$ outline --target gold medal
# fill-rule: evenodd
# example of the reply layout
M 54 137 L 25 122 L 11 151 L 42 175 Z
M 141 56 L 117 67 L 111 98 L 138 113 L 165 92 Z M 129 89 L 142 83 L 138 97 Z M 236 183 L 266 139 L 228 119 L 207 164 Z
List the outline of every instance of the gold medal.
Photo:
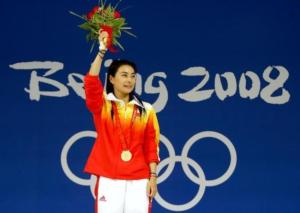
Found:
M 121 154 L 121 159 L 125 162 L 126 162 L 130 161 L 132 157 L 132 153 L 128 150 L 123 150 Z

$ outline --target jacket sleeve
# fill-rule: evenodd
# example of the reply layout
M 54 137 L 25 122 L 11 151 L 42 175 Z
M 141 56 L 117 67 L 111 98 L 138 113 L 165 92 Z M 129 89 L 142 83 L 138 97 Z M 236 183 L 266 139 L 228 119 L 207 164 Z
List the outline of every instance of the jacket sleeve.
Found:
M 84 87 L 86 98 L 86 105 L 90 112 L 95 113 L 100 113 L 101 109 L 103 105 L 104 100 L 103 95 L 103 87 L 102 83 L 99 78 L 99 76 L 93 76 L 88 74 L 90 73 L 87 73 L 84 78 Z
M 160 159 L 159 158 L 159 143 L 160 131 L 158 122 L 157 118 L 156 113 L 153 107 L 150 110 L 148 120 L 146 126 L 145 133 L 144 137 L 145 137 L 144 147 L 144 151 L 146 160 L 147 163 L 154 162 L 159 163 Z

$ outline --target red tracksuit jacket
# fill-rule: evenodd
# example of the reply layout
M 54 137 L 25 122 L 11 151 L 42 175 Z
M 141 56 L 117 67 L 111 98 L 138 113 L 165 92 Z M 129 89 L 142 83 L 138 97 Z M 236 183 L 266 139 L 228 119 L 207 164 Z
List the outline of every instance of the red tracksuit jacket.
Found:
M 139 102 L 134 99 L 126 104 L 122 101 L 116 98 L 113 93 L 107 94 L 103 91 L 103 86 L 98 76 L 92 76 L 87 74 L 84 79 L 84 83 L 86 98 L 86 103 L 87 107 L 92 114 L 97 134 L 97 137 L 84 169 L 85 172 L 99 176 L 103 176 L 115 179 L 138 179 L 149 178 L 149 163 L 154 162 L 158 163 L 159 161 L 158 151 L 159 137 L 159 127 L 156 114 L 154 109 L 149 103 L 143 102 L 146 113 L 142 116 L 138 113 L 131 128 L 131 120 L 134 105 L 140 105 Z M 132 159 L 127 162 L 122 161 L 121 158 L 122 146 L 120 140 L 120 136 L 116 130 L 115 119 L 112 120 L 111 114 L 112 104 L 113 100 L 116 104 L 119 114 L 121 126 L 125 136 L 127 139 L 131 129 L 131 141 L 128 141 L 128 147 L 132 154 Z

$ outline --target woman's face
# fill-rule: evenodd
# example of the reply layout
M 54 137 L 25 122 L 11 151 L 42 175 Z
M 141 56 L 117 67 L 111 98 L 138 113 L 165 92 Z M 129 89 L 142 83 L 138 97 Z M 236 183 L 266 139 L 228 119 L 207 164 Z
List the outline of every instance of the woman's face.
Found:
M 121 95 L 127 95 L 133 91 L 135 85 L 136 79 L 136 75 L 134 69 L 129 65 L 121 65 L 118 69 L 114 77 L 113 76 L 109 76 L 109 79 L 111 83 L 112 83 L 114 88 L 114 92 Z

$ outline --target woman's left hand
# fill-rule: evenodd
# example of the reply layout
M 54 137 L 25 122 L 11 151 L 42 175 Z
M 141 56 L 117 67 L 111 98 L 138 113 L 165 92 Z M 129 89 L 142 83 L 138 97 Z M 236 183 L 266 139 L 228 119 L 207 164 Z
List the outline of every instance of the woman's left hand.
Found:
M 150 176 L 150 178 L 147 185 L 147 193 L 151 200 L 151 202 L 153 198 L 157 192 L 157 178 L 152 176 L 151 178 Z

